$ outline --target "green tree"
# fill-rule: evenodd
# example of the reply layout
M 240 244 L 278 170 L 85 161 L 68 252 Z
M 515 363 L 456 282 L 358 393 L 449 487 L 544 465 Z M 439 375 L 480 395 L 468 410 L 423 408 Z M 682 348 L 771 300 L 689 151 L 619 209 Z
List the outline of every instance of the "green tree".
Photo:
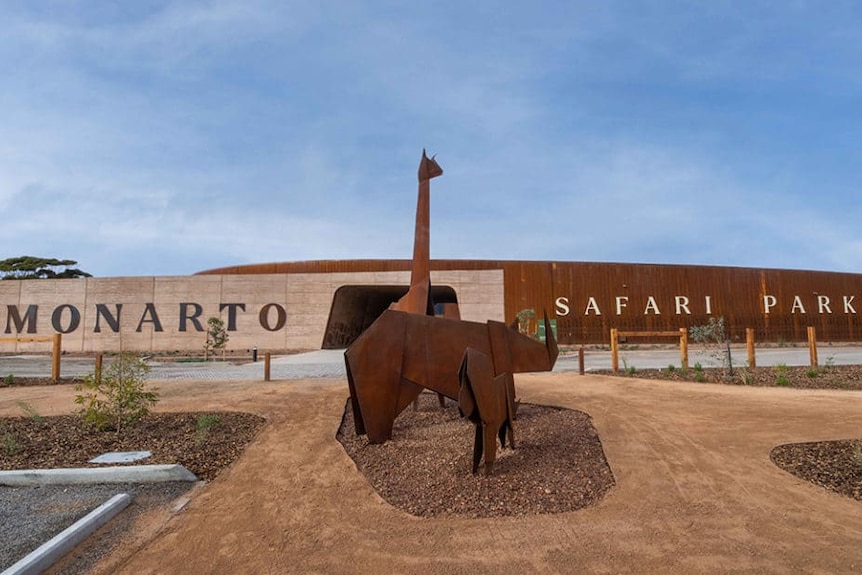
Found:
M 151 408 L 158 400 L 158 391 L 146 388 L 146 381 L 150 368 L 138 354 L 126 351 L 120 354 L 114 362 L 100 372 L 88 376 L 75 388 L 79 393 L 75 399 L 75 403 L 81 406 L 79 413 L 86 425 L 98 431 L 114 430 L 119 433 L 125 428 L 133 425 L 149 414 Z
M 227 332 L 224 321 L 218 317 L 210 317 L 207 321 L 208 328 L 206 334 L 207 336 L 205 346 L 205 361 L 210 354 L 214 354 L 219 350 L 223 350 L 229 339 L 229 335 Z
M 77 266 L 77 261 L 52 258 L 45 258 L 30 256 L 20 256 L 0 260 L 0 279 L 48 279 L 92 277 L 92 275 L 72 266 Z
M 531 330 L 531 322 L 536 319 L 536 312 L 532 309 L 523 309 L 516 315 L 518 331 L 523 334 L 532 335 Z
M 725 371 L 726 375 L 733 376 L 733 364 L 730 346 L 730 338 L 726 331 L 723 317 L 716 318 L 711 316 L 707 324 L 699 326 L 693 326 L 689 328 L 689 337 L 695 342 L 702 344 L 703 348 L 703 353 L 721 365 Z

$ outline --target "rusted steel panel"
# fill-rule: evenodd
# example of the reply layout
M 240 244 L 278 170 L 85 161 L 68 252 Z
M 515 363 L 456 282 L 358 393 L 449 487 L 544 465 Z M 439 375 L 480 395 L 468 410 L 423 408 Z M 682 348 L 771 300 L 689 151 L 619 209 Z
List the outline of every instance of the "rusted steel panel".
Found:
M 554 268 L 553 292 L 530 303 L 540 308 L 544 301 L 562 302 L 568 310 L 556 305 L 559 340 L 564 343 L 587 343 L 606 342 L 611 326 L 626 331 L 669 331 L 706 323 L 710 317 L 723 316 L 733 338 L 744 342 L 746 327 L 755 328 L 759 341 L 805 341 L 807 325 L 816 326 L 821 341 L 859 340 L 858 311 L 862 312 L 862 275 L 825 272 L 698 266 L 592 263 L 558 263 Z

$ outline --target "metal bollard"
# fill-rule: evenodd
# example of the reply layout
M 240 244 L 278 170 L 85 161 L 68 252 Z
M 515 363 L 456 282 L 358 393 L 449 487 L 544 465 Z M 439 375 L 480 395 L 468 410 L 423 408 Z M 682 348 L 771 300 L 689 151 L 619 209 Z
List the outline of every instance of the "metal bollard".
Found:
M 253 347 L 252 352 L 252 360 L 253 362 L 257 362 L 258 358 L 258 351 L 257 347 Z

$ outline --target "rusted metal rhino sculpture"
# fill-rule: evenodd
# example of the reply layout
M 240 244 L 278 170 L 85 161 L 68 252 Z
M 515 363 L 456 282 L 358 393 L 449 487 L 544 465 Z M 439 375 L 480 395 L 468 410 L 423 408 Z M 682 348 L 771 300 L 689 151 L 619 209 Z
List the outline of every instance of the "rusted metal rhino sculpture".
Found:
M 491 475 L 496 457 L 496 441 L 498 436 L 502 447 L 506 447 L 506 438 L 508 434 L 511 449 L 515 448 L 513 424 L 517 407 L 514 396 L 514 380 L 511 373 L 506 373 L 494 378 L 492 362 L 488 356 L 472 348 L 466 349 L 459 373 L 460 388 L 459 397 L 459 412 L 475 424 L 475 432 L 472 471 L 475 475 L 484 452 L 485 462 L 485 475 Z
M 469 347 L 490 357 L 493 377 L 508 374 L 551 370 L 558 354 L 554 337 L 548 337 L 545 344 L 519 333 L 500 322 L 491 321 L 484 323 L 454 320 L 387 310 L 349 347 L 345 354 L 348 380 L 357 434 L 367 434 L 370 443 L 381 443 L 390 439 L 395 418 L 426 388 L 458 402 L 461 385 L 459 375 L 465 352 Z M 546 333 L 550 333 L 550 326 L 546 325 Z M 512 379 L 512 393 L 514 397 L 514 383 Z
M 367 434 L 371 444 L 390 440 L 395 418 L 426 389 L 459 402 L 462 414 L 476 424 L 473 472 L 484 452 L 487 474 L 492 470 L 496 451 L 496 437 L 502 428 L 511 433 L 515 395 L 513 373 L 551 370 L 559 352 L 546 316 L 545 321 L 546 343 L 541 343 L 499 322 L 480 323 L 435 317 L 430 296 L 430 179 L 443 174 L 434 157 L 428 158 L 424 150 L 419 169 L 419 191 L 410 289 L 356 339 L 344 353 L 356 434 Z

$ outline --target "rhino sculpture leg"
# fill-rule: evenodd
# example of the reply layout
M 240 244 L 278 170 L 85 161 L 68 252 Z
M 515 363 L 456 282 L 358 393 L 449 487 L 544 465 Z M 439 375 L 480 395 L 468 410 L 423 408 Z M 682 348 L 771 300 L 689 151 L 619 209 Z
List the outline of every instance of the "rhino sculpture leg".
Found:
M 506 446 L 505 438 L 508 434 L 509 443 L 511 449 L 515 449 L 515 443 L 512 423 L 516 418 L 516 412 L 518 403 L 515 400 L 514 376 L 510 373 L 506 373 L 494 379 L 503 379 L 496 387 L 502 387 L 505 395 L 506 421 L 506 425 L 502 426 L 499 431 L 499 437 L 502 448 Z
M 508 387 L 512 374 L 504 374 L 495 378 L 492 363 L 488 356 L 472 348 L 467 348 L 459 372 L 460 389 L 459 396 L 459 409 L 463 417 L 467 417 L 476 427 L 474 442 L 472 473 L 476 473 L 484 453 L 486 475 L 492 475 L 496 454 L 498 436 L 504 448 L 507 432 L 511 443 L 514 448 L 514 438 L 511 420 L 512 416 L 512 397 Z
M 484 427 L 480 422 L 475 425 L 474 443 L 472 465 L 472 473 L 476 475 L 484 450 Z

